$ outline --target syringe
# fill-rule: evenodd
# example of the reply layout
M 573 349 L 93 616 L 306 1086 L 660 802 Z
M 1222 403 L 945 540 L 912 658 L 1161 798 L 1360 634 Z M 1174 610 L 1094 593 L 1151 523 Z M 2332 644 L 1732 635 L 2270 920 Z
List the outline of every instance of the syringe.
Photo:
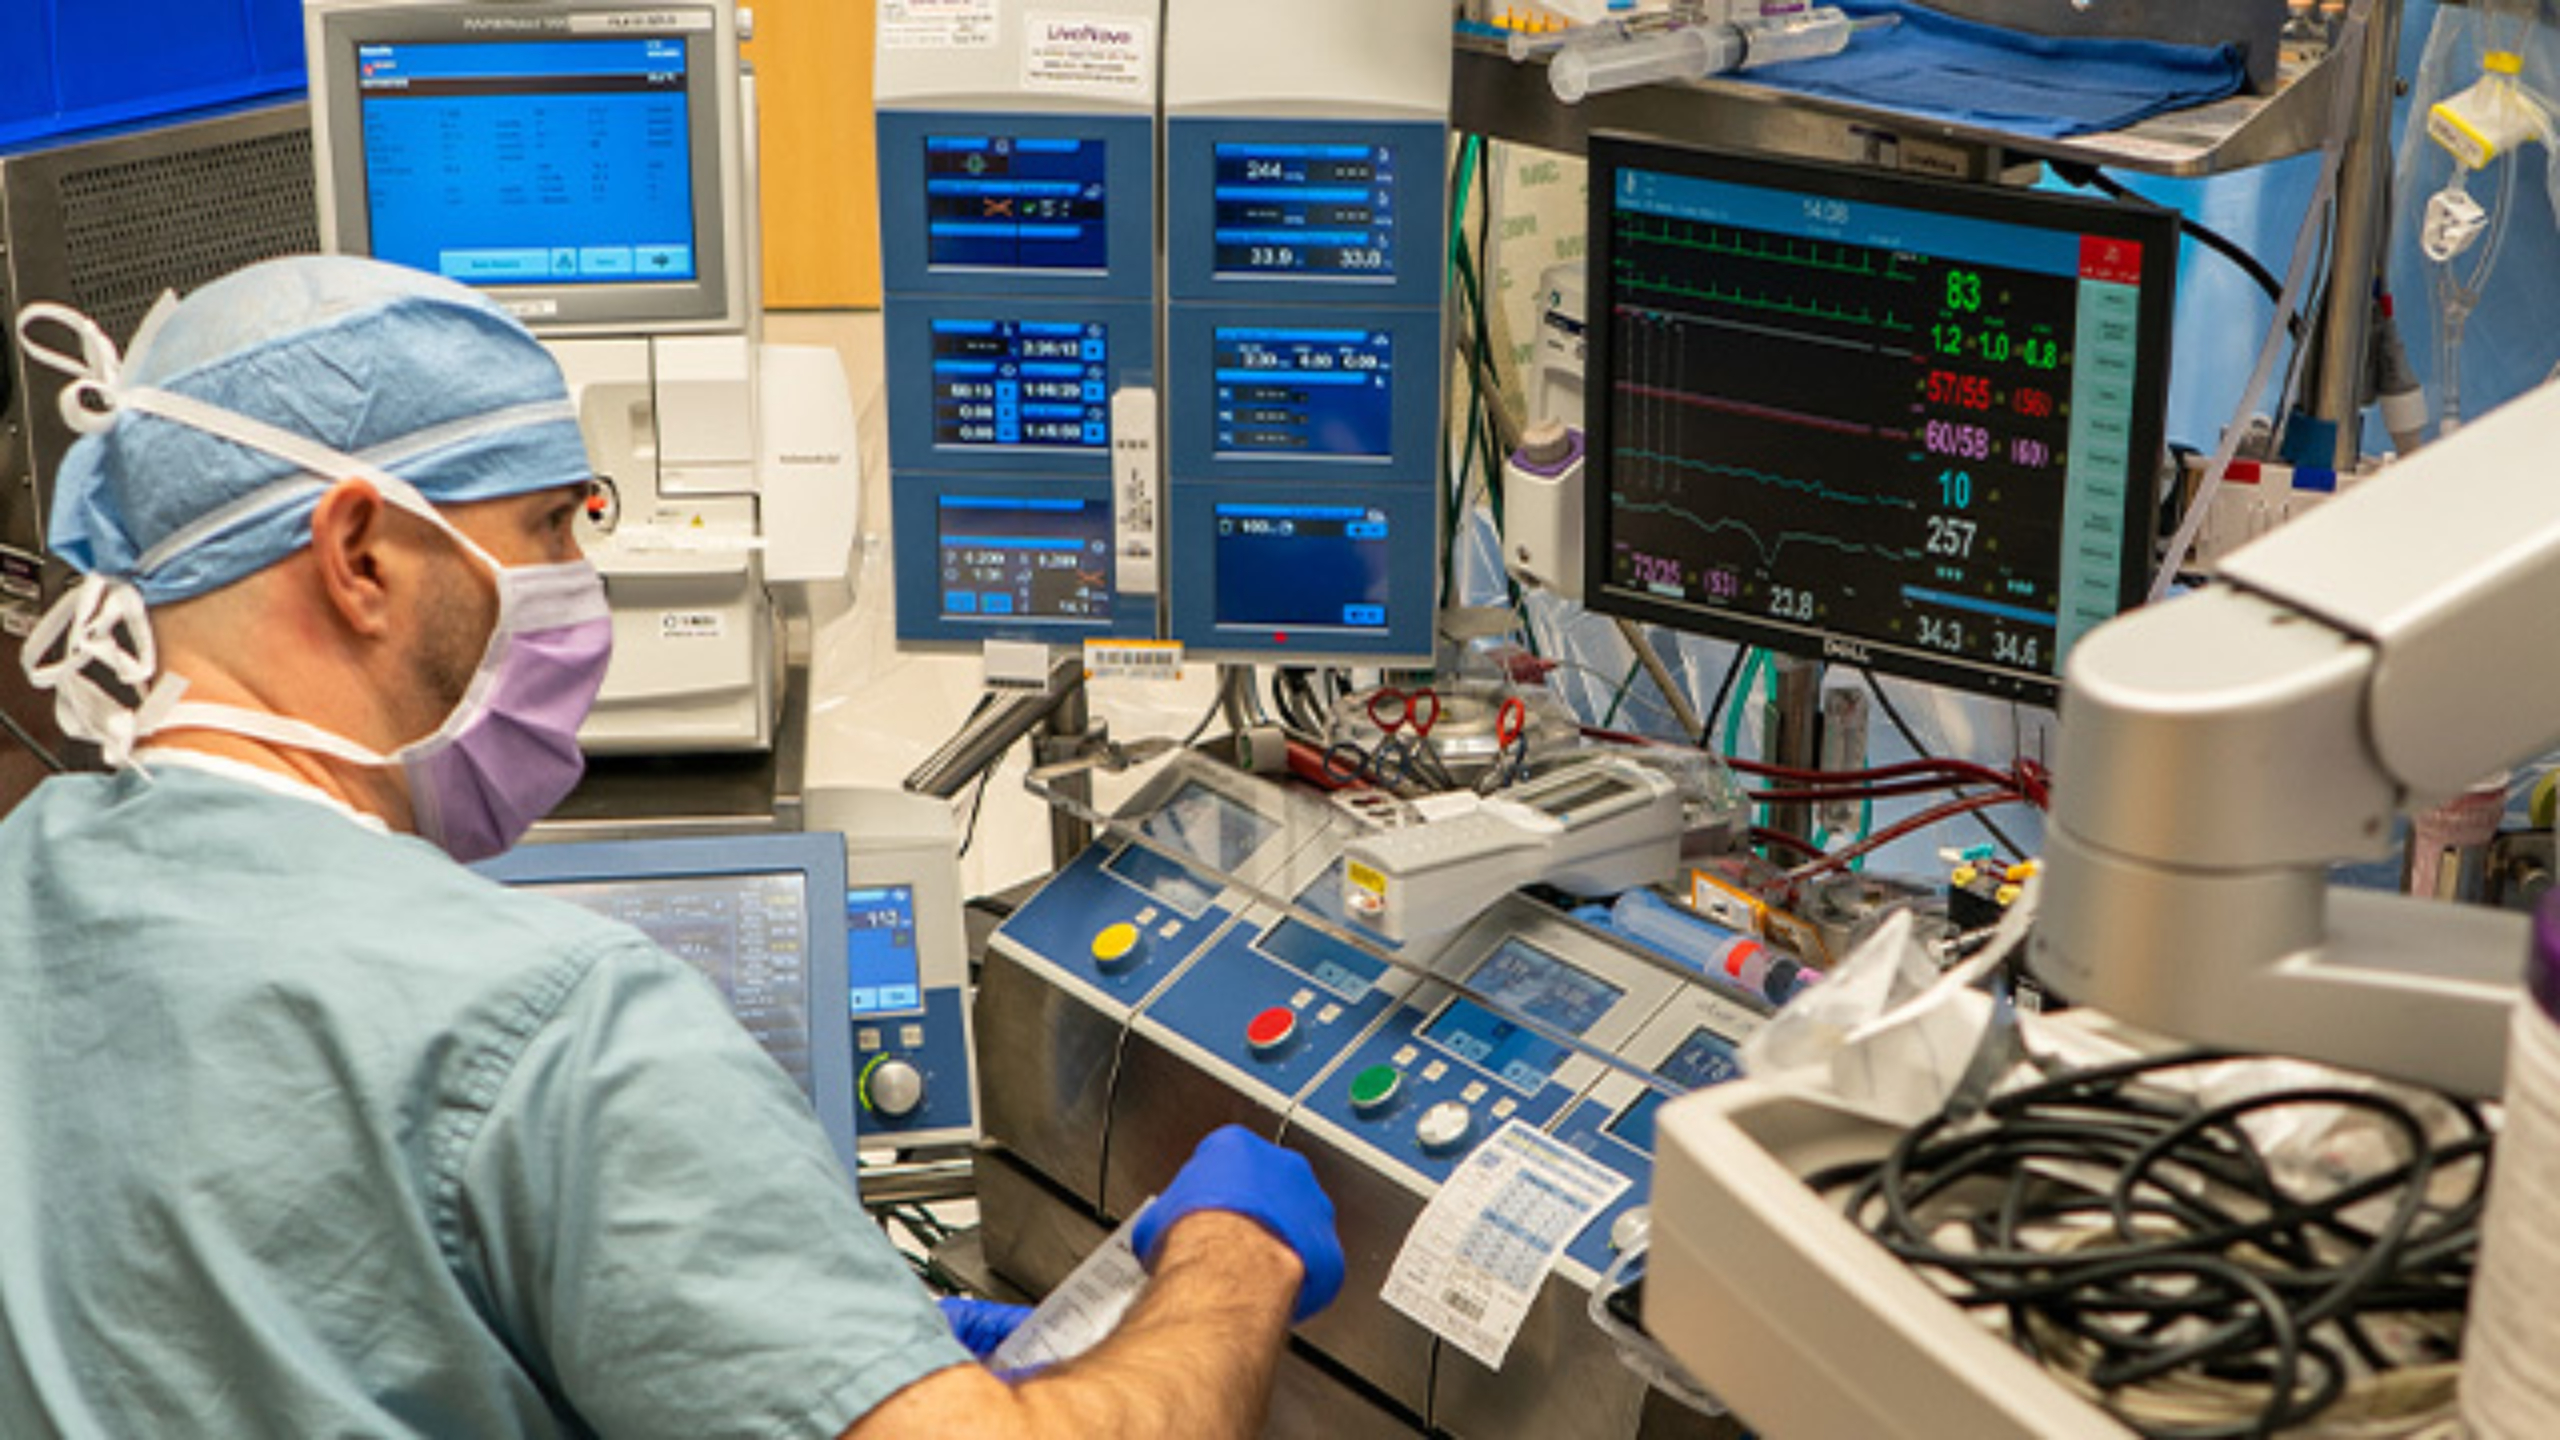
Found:
M 1558 101 L 1576 103 L 1587 95 L 1669 81 L 1680 81 L 1839 53 L 1857 32 L 1899 24 L 1899 16 L 1883 15 L 1854 21 L 1838 8 L 1821 7 L 1797 15 L 1722 24 L 1697 25 L 1571 45 L 1557 53 L 1550 62 L 1550 85 Z
M 1535 33 L 1518 29 L 1510 30 L 1507 39 L 1508 57 L 1517 63 L 1584 43 L 1612 43 L 1643 34 L 1658 33 L 1683 23 L 1673 11 L 1650 10 Z

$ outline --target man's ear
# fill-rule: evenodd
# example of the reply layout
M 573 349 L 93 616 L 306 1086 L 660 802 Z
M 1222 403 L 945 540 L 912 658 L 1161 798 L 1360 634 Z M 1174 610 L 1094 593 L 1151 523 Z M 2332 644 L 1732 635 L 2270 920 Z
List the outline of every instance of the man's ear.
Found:
M 388 506 L 370 481 L 349 478 L 333 486 L 321 499 L 311 518 L 312 551 L 322 585 L 334 611 L 355 634 L 376 639 L 388 632 L 392 616 L 389 576 L 393 569 Z

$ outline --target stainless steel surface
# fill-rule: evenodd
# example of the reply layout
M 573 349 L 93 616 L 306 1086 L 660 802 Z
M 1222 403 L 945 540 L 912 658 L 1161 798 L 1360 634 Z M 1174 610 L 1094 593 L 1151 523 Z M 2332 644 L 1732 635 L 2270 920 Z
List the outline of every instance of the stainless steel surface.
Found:
M 2391 125 L 2403 0 L 2372 0 L 2357 85 L 2356 118 L 2342 156 L 2337 195 L 2337 221 L 2320 335 L 2312 414 L 2339 423 L 2334 463 L 2343 470 L 2353 470 L 2362 453 L 2362 397 L 2368 376 L 2367 347 L 2372 303 L 2370 283 L 2384 257 L 2390 220 L 2389 191 L 2393 158 Z
M 861 1168 L 858 1179 L 858 1193 L 866 1204 L 925 1203 L 964 1199 L 973 1194 L 975 1182 L 973 1160 L 965 1154 L 949 1158 Z
M 318 250 L 318 230 L 307 106 L 293 103 L 186 121 L 0 156 L 0 315 L 12 316 L 27 303 L 46 299 L 72 305 L 96 319 L 121 346 L 164 290 L 186 292 L 254 261 Z M 62 377 L 26 362 L 12 332 L 0 340 L 0 545 L 40 551 L 54 468 L 74 438 L 54 407 Z
M 1267 1139 L 1279 1139 L 1284 1115 L 1240 1090 L 1218 1082 L 1148 1029 L 1130 1032 L 1124 1043 L 1105 1145 L 1104 1212 L 1124 1217 L 1169 1183 L 1201 1138 L 1224 1125 L 1237 1124 Z
M 960 731 L 913 770 L 902 783 L 907 790 L 944 799 L 954 798 L 989 767 L 997 764 L 1015 743 L 1041 725 L 1071 692 L 1080 692 L 1083 681 L 1080 660 L 1069 654 L 1052 663 L 1047 685 L 1040 690 L 990 688 L 982 704 L 984 708 L 971 716 Z
M 1011 1155 L 987 1148 L 974 1157 L 975 1184 L 980 1210 L 983 1255 L 990 1269 L 1029 1296 L 1043 1296 L 1064 1281 L 1078 1263 L 1107 1237 L 1109 1230 L 1073 1199 L 1063 1195 Z
M 1321 1131 L 1292 1128 L 1282 1138 L 1308 1160 L 1320 1185 L 1333 1201 L 1346 1260 L 1346 1278 L 1341 1300 L 1298 1330 L 1305 1340 L 1407 1411 L 1428 1415 L 1436 1339 L 1432 1334 L 1379 1299 L 1404 1238 L 1428 1199 L 1357 1153 L 1329 1141 Z
M 1105 1130 L 1123 1031 L 1120 1017 L 1102 1013 L 1055 986 L 997 944 L 988 950 L 980 976 L 975 1020 L 983 1133 L 1087 1205 L 1098 1208 L 1102 1195 Z
M 1475 40 L 1458 41 L 1453 123 L 1459 128 L 1567 153 L 1580 153 L 1593 130 L 1619 130 L 1724 149 L 1881 166 L 1962 179 L 1994 179 L 2024 161 L 2059 159 L 2173 176 L 2201 176 L 2235 171 L 2318 148 L 2326 121 L 2327 98 L 2343 67 L 2323 61 L 2269 95 L 2244 95 L 2147 119 L 2117 132 L 2053 141 L 1913 117 L 1896 112 L 1774 91 L 1744 79 L 1716 79 L 1614 92 L 1569 107 L 1553 100 L 1543 63 L 1515 64 L 1498 48 Z
M 1441 1347 L 1431 1418 L 1436 1429 L 1465 1440 L 1508 1440 L 1535 1435 L 1543 1440 L 1675 1440 L 1735 1440 L 1745 1432 L 1732 1418 L 1711 1418 L 1672 1403 L 1648 1406 L 1649 1386 L 1618 1360 L 1609 1340 L 1588 1320 L 1586 1290 L 1562 1276 L 1551 1274 L 1514 1340 L 1500 1372 L 1494 1372 L 1449 1345 Z

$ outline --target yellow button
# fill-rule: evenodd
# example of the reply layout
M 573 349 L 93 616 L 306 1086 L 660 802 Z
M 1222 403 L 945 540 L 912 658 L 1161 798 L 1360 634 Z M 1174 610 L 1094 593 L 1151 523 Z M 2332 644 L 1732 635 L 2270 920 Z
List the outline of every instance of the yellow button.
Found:
M 1994 896 L 1995 902 L 2002 906 L 2008 906 L 2016 900 L 2021 892 L 2021 887 L 2013 884 L 2004 884 L 1997 889 Z
M 1969 864 L 1957 867 L 1951 874 L 1951 882 L 1958 887 L 1966 887 L 1972 885 L 1979 877 L 1979 870 L 1974 866 Z
M 1118 922 L 1103 928 L 1095 933 L 1090 946 L 1092 956 L 1097 963 L 1108 965 L 1126 960 L 1136 950 L 1142 934 L 1135 925 L 1127 922 Z
M 2035 872 L 2031 863 L 2024 862 L 2008 866 L 2003 875 L 2004 879 L 2013 884 L 2021 884 Z

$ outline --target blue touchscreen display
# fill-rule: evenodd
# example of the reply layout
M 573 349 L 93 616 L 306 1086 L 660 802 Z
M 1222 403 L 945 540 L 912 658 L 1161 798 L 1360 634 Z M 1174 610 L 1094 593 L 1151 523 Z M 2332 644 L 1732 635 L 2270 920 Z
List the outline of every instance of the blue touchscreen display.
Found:
M 1214 334 L 1216 403 L 1214 451 L 1223 456 L 1297 458 L 1388 459 L 1393 457 L 1393 337 L 1389 332 L 1360 329 L 1218 327 Z
M 602 39 L 366 44 L 357 55 L 367 205 L 375 257 L 478 285 L 620 284 L 697 279 L 687 45 L 679 39 Z

